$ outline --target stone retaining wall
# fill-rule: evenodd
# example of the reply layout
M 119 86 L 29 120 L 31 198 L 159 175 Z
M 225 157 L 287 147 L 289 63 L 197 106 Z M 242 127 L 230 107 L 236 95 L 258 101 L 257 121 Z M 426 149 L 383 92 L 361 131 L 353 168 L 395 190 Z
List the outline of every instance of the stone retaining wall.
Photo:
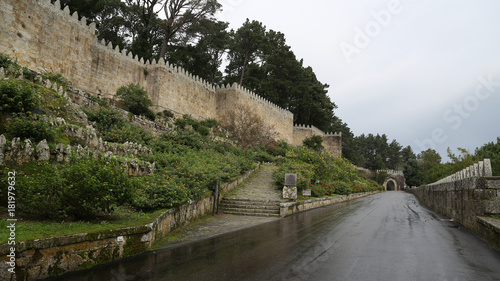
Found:
M 166 211 L 151 223 L 143 226 L 121 228 L 114 230 L 102 231 L 98 233 L 84 233 L 51 238 L 39 239 L 16 243 L 16 273 L 15 277 L 8 272 L 8 255 L 11 247 L 7 244 L 0 245 L 0 280 L 21 280 L 26 281 L 42 279 L 63 274 L 67 272 L 89 268 L 95 265 L 142 253 L 151 249 L 154 243 L 176 228 L 187 222 L 212 211 L 213 203 L 213 193 L 207 193 L 203 199 L 184 205 L 179 208 Z M 226 192 L 234 188 L 260 167 L 258 166 L 238 179 L 222 186 L 222 191 Z
M 369 192 L 352 194 L 333 197 L 320 198 L 303 201 L 299 202 L 281 203 L 280 206 L 280 217 L 283 217 L 308 210 L 322 207 L 330 205 L 337 203 L 344 202 L 363 197 L 374 194 L 379 193 L 378 191 L 376 192 Z

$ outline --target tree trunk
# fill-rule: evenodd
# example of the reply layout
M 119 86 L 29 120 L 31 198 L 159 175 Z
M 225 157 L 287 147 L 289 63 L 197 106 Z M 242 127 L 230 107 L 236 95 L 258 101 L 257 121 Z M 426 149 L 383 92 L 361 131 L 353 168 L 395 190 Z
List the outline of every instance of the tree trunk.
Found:
M 245 74 L 246 69 L 246 65 L 248 61 L 249 51 L 247 50 L 245 54 L 245 57 L 244 62 L 242 68 L 242 70 L 239 83 L 240 86 L 243 86 L 243 82 Z
M 158 60 L 160 58 L 164 58 L 165 60 L 165 56 L 167 49 L 169 38 L 168 36 L 165 36 L 162 41 L 162 45 L 160 51 Z

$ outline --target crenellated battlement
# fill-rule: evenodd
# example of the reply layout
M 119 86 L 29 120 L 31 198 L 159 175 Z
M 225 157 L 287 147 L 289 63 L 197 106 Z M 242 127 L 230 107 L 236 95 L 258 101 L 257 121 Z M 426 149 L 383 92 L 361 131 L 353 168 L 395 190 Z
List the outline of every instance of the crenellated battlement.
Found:
M 490 159 L 485 159 L 482 161 L 480 161 L 470 166 L 463 169 L 463 170 L 459 171 L 436 182 L 429 184 L 429 186 L 458 181 L 471 178 L 486 177 L 492 177 L 492 170 L 491 163 Z
M 378 170 L 375 172 L 380 173 L 386 173 L 390 175 L 390 176 L 399 175 L 404 175 L 403 171 L 399 170 L 388 169 L 386 170 Z
M 255 93 L 243 87 L 236 83 L 233 83 L 233 85 L 228 84 L 224 86 L 224 89 L 231 89 L 235 90 L 240 94 L 245 95 L 251 99 L 260 103 L 273 109 L 281 112 L 293 118 L 293 114 L 289 111 L 280 107 L 266 99 Z
M 316 127 L 312 125 L 294 124 L 294 128 L 301 129 L 309 129 L 314 131 L 318 133 L 318 135 L 329 136 L 334 136 L 341 137 L 343 133 L 339 132 L 332 132 L 324 133 L 323 131 Z

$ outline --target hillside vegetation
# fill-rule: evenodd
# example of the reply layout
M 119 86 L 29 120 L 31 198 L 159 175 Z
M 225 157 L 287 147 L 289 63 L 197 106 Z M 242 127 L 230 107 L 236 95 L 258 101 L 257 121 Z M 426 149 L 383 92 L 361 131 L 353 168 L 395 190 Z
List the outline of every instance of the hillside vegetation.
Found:
M 285 142 L 277 143 L 264 136 L 244 145 L 242 140 L 226 137 L 238 135 L 211 119 L 198 121 L 187 115 L 177 119 L 172 118 L 170 113 L 155 114 L 146 108 L 135 109 L 169 128 L 168 132 L 157 134 L 131 122 L 132 113 L 127 114 L 103 100 L 91 98 L 99 106 L 89 107 L 74 105 L 64 92 L 72 92 L 71 83 L 58 74 L 50 73 L 35 73 L 18 65 L 14 58 L 0 54 L 0 68 L 3 67 L 6 76 L 0 80 L 1 134 L 5 135 L 7 142 L 1 150 L 10 148 L 13 138 L 30 139 L 33 145 L 45 140 L 52 151 L 60 145 L 86 148 L 89 153 L 82 155 L 75 152 L 65 161 L 58 161 L 53 153 L 48 161 L 30 161 L 20 164 L 18 159 L 6 159 L 5 165 L 0 166 L 0 181 L 2 186 L 8 186 L 8 172 L 15 172 L 16 217 L 24 221 L 19 233 L 24 232 L 23 240 L 70 233 L 89 223 L 110 228 L 136 223 L 160 210 L 176 208 L 193 200 L 197 200 L 213 192 L 216 179 L 226 182 L 230 182 L 256 166 L 258 162 L 275 162 L 279 167 L 275 175 L 276 182 L 281 185 L 285 173 L 297 173 L 299 178 L 299 189 L 311 188 L 314 196 L 320 196 L 377 190 L 381 186 L 360 176 L 348 160 L 329 155 L 319 146 L 292 147 Z M 113 155 L 95 150 L 86 139 L 67 135 L 68 128 L 75 130 L 88 131 L 90 126 L 97 132 L 98 137 L 114 146 L 124 146 L 128 143 L 140 144 L 144 151 L 123 156 Z M 154 173 L 144 176 L 131 176 L 126 174 L 123 163 L 134 162 L 154 163 Z M 125 85 L 121 92 L 130 91 L 128 98 L 144 98 L 143 90 L 134 85 Z M 66 224 L 67 228 L 54 227 L 53 231 L 42 227 L 41 221 L 48 225 L 60 223 Z M 44 87 L 41 78 L 50 79 L 59 91 Z M 7 206 L 3 205 L 1 225 L 6 224 Z M 124 109 L 131 109 L 130 101 L 122 99 L 121 104 Z M 7 201 L 7 192 L 2 188 L 1 195 L 3 202 Z M 50 122 L 55 118 L 62 118 L 66 121 L 62 123 Z

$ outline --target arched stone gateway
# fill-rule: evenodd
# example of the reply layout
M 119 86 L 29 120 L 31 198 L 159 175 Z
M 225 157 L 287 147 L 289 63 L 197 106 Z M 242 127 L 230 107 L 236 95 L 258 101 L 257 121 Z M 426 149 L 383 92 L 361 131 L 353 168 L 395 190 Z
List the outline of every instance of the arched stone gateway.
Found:
M 398 186 L 398 185 L 396 180 L 392 178 L 387 178 L 383 185 L 384 186 L 386 191 L 393 191 L 402 189 Z
M 379 170 L 376 172 L 380 173 L 384 173 L 388 174 L 388 176 L 385 180 L 383 184 L 384 187 L 386 191 L 394 191 L 401 190 L 404 188 L 406 184 L 404 175 L 402 171 L 394 170 Z

